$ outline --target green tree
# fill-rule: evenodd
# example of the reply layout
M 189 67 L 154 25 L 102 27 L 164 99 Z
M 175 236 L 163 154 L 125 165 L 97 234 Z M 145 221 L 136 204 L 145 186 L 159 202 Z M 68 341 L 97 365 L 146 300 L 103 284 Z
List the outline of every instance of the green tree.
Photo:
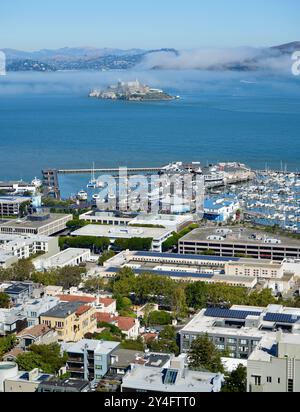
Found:
M 86 280 L 84 284 L 84 289 L 91 293 L 97 292 L 99 290 L 104 290 L 106 286 L 104 281 L 103 279 L 99 277 L 94 277 L 96 278 L 91 278 Z
M 223 386 L 221 391 L 224 392 L 247 392 L 247 368 L 240 364 L 236 370 L 232 371 L 229 375 L 229 376 L 225 377 L 225 381 L 224 386 Z
M 14 348 L 17 342 L 16 335 L 12 334 L 14 335 L 10 335 L 0 338 L 0 357 L 1 359 L 3 355 L 8 352 Z
M 162 311 L 154 311 L 149 314 L 149 318 L 148 319 L 149 325 L 168 325 L 172 323 L 172 317 L 168 312 Z
M 48 345 L 32 345 L 29 347 L 29 351 L 18 355 L 17 358 L 17 364 L 21 370 L 31 371 L 33 369 L 37 368 L 41 369 L 45 373 L 56 374 L 61 367 L 65 366 L 67 359 L 67 353 L 61 354 L 60 345 L 56 343 L 53 343 Z
M 175 340 L 176 338 L 176 331 L 175 327 L 168 325 L 167 326 L 166 325 L 162 331 L 161 331 L 159 335 L 161 339 L 171 340 Z
M 98 265 L 101 266 L 103 266 L 106 261 L 110 259 L 114 256 L 115 256 L 115 253 L 111 250 L 107 250 L 109 251 L 104 251 L 100 257 L 98 261 Z
M 214 344 L 209 338 L 208 335 L 203 335 L 194 340 L 191 346 L 188 356 L 189 364 L 191 368 L 200 369 L 204 369 L 208 371 L 216 373 L 219 372 L 223 372 L 224 370 L 221 359 L 221 353 L 217 349 Z
M 0 292 L 0 308 L 9 308 L 10 304 L 10 298 L 6 293 Z

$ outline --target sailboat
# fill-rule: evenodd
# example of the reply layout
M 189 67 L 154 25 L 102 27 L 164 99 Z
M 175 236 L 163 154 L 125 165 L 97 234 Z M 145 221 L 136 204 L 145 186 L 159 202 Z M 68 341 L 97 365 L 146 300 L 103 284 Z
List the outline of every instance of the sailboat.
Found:
M 87 185 L 87 188 L 96 188 L 97 186 L 97 181 L 95 177 L 95 165 L 93 162 L 93 165 L 91 175 L 91 179 Z

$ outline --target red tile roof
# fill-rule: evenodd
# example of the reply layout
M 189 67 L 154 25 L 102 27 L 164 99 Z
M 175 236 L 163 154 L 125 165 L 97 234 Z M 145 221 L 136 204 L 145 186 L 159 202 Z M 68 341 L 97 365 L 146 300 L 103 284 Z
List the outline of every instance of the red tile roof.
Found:
M 79 307 L 78 308 L 76 312 L 76 315 L 79 316 L 80 316 L 85 313 L 91 309 L 91 307 L 86 305 L 83 305 Z
M 66 302 L 75 302 L 77 301 L 85 303 L 93 303 L 97 300 L 96 299 L 95 297 L 91 297 L 78 295 L 58 295 L 58 297 L 61 301 Z
M 108 298 L 101 298 L 100 297 L 99 302 L 102 304 L 106 307 L 107 307 L 114 303 L 115 301 L 114 299 Z
M 119 329 L 123 331 L 127 331 L 134 327 L 135 323 L 135 319 L 128 317 L 119 316 L 117 317 L 112 315 L 108 313 L 99 313 L 99 312 L 95 314 L 97 321 L 97 322 L 110 323 L 116 323 L 116 325 Z

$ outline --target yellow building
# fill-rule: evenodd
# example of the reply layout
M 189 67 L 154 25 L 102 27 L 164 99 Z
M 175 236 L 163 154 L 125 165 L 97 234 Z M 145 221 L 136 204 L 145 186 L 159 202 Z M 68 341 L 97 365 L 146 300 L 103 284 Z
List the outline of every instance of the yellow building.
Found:
M 86 333 L 95 333 L 97 326 L 97 322 L 95 316 L 95 308 L 78 301 L 73 302 L 61 303 L 47 312 L 41 315 L 41 323 L 50 327 L 56 330 L 58 334 L 58 340 L 66 342 L 76 342 L 82 339 Z

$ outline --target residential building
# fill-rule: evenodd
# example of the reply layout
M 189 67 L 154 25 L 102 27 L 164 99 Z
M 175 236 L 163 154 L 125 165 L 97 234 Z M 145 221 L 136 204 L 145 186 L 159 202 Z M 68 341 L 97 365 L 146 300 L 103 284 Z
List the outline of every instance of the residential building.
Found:
M 113 315 L 109 313 L 105 313 L 97 312 L 96 315 L 97 322 L 109 323 L 114 325 L 120 329 L 126 337 L 128 339 L 134 340 L 138 338 L 140 325 L 138 320 L 130 317 L 118 316 Z
M 275 261 L 282 261 L 285 259 L 300 259 L 300 244 L 299 240 L 282 236 L 277 236 L 273 237 L 265 232 L 255 230 L 237 226 L 235 227 L 224 227 L 216 229 L 208 228 L 198 228 L 183 237 L 179 240 L 179 252 L 182 254 L 201 254 L 208 250 L 212 251 L 216 256 L 227 257 L 241 256 L 259 259 L 267 259 Z
M 278 332 L 276 339 L 268 337 L 262 340 L 250 356 L 247 365 L 247 388 L 248 392 L 300 392 L 300 334 L 289 335 Z
M 85 393 L 90 391 L 90 382 L 88 381 L 76 379 L 67 379 L 63 380 L 58 380 L 44 381 L 37 387 L 37 392 L 44 393 L 50 393 L 48 392 L 55 393 Z
M 34 265 L 36 269 L 41 271 L 46 270 L 57 268 L 63 268 L 67 266 L 78 266 L 85 263 L 90 258 L 91 254 L 90 249 L 69 248 L 58 253 L 51 256 L 41 256 L 34 260 Z
M 181 352 L 189 352 L 193 342 L 198 336 L 207 334 L 220 351 L 229 350 L 231 358 L 248 359 L 263 338 L 267 337 L 272 338 L 276 337 L 276 332 L 280 329 L 286 334 L 292 335 L 300 333 L 300 309 L 284 307 L 280 305 L 270 305 L 266 308 L 234 305 L 231 309 L 211 308 L 203 309 L 196 315 L 192 319 L 186 326 L 179 331 Z
M 50 297 L 46 296 L 39 299 L 34 299 L 26 300 L 23 304 L 19 304 L 18 309 L 26 316 L 28 323 L 29 327 L 38 325 L 40 322 L 40 316 L 44 313 L 48 311 L 57 306 L 60 300 L 56 297 Z
M 28 325 L 27 319 L 23 312 L 17 308 L 13 308 L 9 309 L 0 309 L 0 336 L 11 335 L 9 334 L 18 333 L 29 326 Z
M 8 234 L 29 235 L 27 234 L 50 236 L 60 232 L 66 229 L 66 223 L 74 218 L 71 214 L 45 214 L 33 214 L 21 219 L 8 221 L 0 225 L 0 234 Z
M 5 268 L 9 267 L 14 263 L 21 259 L 27 259 L 34 255 L 44 253 L 50 255 L 56 254 L 59 251 L 58 238 L 44 236 L 32 235 L 23 236 L 19 235 L 9 234 L 0 234 L 0 267 L 1 265 Z
M 32 284 L 23 282 L 17 282 L 9 285 L 4 291 L 10 298 L 11 300 L 14 304 L 18 304 L 22 303 L 30 297 L 32 292 Z
M 97 327 L 97 323 L 95 317 L 95 308 L 80 301 L 74 302 L 62 302 L 45 313 L 42 314 L 40 318 L 40 323 L 56 330 L 58 334 L 58 340 L 65 342 L 76 342 L 80 340 L 88 333 L 94 333 Z
M 82 339 L 75 344 L 63 345 L 63 349 L 67 352 L 68 356 L 67 366 L 67 370 L 71 375 L 72 378 L 81 379 L 98 382 L 108 371 L 111 364 L 111 356 L 114 350 L 118 348 L 121 342 L 113 342 L 94 340 Z
M 58 336 L 57 331 L 43 324 L 40 324 L 35 326 L 24 329 L 19 333 L 17 334 L 17 338 L 19 342 L 18 347 L 25 350 L 33 344 L 38 345 L 47 345 L 52 343 L 56 343 L 58 340 Z
M 109 238 L 112 243 L 114 243 L 116 239 L 120 239 L 143 238 L 152 239 L 152 243 L 151 248 L 153 251 L 162 252 L 162 245 L 172 234 L 172 230 L 163 228 L 143 227 L 122 227 L 111 225 L 93 225 L 91 224 L 73 232 L 72 232 L 71 236 L 86 236 L 105 237 Z
M 21 211 L 22 205 L 29 204 L 31 203 L 31 197 L 6 196 L 0 196 L 0 216 L 3 217 L 15 217 L 19 216 Z
M 4 392 L 14 393 L 17 392 L 36 392 L 40 384 L 53 378 L 53 375 L 42 373 L 39 372 L 39 369 L 35 369 L 27 373 L 23 371 L 18 372 L 16 376 L 5 379 L 3 384 Z
M 175 393 L 187 393 L 216 392 L 220 392 L 224 378 L 224 376 L 220 373 L 214 373 L 195 371 L 188 368 L 186 364 L 186 357 L 181 355 L 182 356 L 172 358 L 169 367 L 157 367 L 137 364 L 133 364 L 131 368 L 124 377 L 121 389 L 122 392 L 131 392 L 166 393 L 170 392 Z

